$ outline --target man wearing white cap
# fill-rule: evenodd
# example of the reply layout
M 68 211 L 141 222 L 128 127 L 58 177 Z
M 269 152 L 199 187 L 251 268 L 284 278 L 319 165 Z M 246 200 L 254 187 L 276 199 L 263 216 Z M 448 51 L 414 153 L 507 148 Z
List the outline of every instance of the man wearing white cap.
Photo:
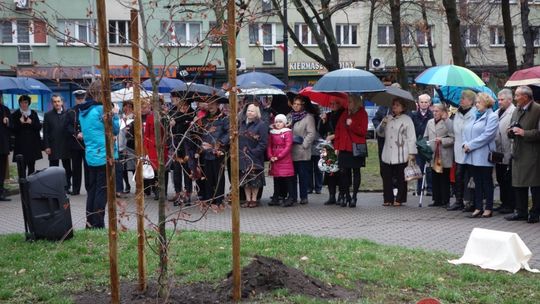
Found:
M 85 100 L 86 94 L 86 90 L 77 90 L 73 92 L 75 99 L 75 106 L 68 110 L 66 119 L 67 123 L 67 130 L 70 135 L 70 139 L 69 143 L 71 151 L 72 179 L 72 195 L 76 195 L 80 194 L 80 190 L 82 177 L 82 168 L 84 168 L 85 189 L 88 189 L 87 184 L 87 165 L 85 159 L 84 143 L 78 117 L 79 111 L 79 105 L 83 104 Z

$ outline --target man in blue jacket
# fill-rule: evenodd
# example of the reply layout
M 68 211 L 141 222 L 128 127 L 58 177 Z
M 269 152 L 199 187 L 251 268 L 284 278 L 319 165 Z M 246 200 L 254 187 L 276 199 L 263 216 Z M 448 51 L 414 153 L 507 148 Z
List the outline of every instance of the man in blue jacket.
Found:
M 79 106 L 79 119 L 83 138 L 85 146 L 85 155 L 88 166 L 89 187 L 87 195 L 86 214 L 87 218 L 86 228 L 105 228 L 104 222 L 105 208 L 107 202 L 106 193 L 106 139 L 103 106 L 101 100 L 102 85 L 101 80 L 95 80 L 89 87 L 87 91 L 87 98 L 85 103 Z M 119 134 L 119 127 L 118 106 L 113 107 L 113 132 L 115 136 Z M 116 144 L 115 142 L 114 153 L 114 158 L 118 160 L 118 153 Z

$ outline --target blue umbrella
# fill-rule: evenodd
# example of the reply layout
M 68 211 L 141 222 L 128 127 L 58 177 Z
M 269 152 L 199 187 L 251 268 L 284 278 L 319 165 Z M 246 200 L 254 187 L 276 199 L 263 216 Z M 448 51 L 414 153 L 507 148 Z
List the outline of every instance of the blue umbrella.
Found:
M 379 92 L 385 91 L 386 89 L 382 82 L 373 74 L 364 70 L 352 68 L 345 68 L 329 72 L 319 79 L 312 89 L 313 91 L 326 92 L 360 93 Z
M 481 92 L 489 94 L 495 101 L 493 108 L 495 111 L 498 107 L 498 100 L 496 95 L 490 88 L 485 86 L 471 87 L 442 86 L 436 90 L 437 94 L 439 98 L 444 102 L 456 107 L 459 107 L 462 91 L 467 89 L 479 93 Z
M 285 83 L 284 83 L 276 77 L 270 74 L 262 72 L 250 72 L 237 76 L 237 85 L 240 87 L 244 87 L 248 86 L 252 87 L 257 86 L 272 86 L 277 88 L 282 89 L 286 87 Z
M 168 78 L 164 77 L 159 80 L 158 85 L 158 92 L 161 93 L 169 93 L 174 89 L 182 89 L 186 91 L 187 87 L 186 83 L 178 79 Z M 152 84 L 150 79 L 146 79 L 142 84 L 142 87 L 147 90 L 152 91 Z
M 10 94 L 44 94 L 52 92 L 46 85 L 39 81 L 35 79 L 26 77 L 8 77 L 0 76 L 0 91 Z

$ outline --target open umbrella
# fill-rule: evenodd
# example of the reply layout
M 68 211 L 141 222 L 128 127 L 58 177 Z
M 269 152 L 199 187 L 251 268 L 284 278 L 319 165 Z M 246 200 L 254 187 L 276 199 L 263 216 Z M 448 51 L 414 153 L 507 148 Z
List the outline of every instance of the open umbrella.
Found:
M 414 98 L 411 93 L 405 90 L 392 86 L 387 86 L 385 91 L 372 94 L 374 95 L 369 99 L 373 102 L 378 105 L 383 106 L 390 108 L 392 107 L 392 103 L 395 98 L 399 98 L 405 101 L 407 107 L 405 111 L 412 111 L 416 110 L 416 104 Z
M 129 87 L 131 88 L 126 88 L 111 92 L 111 101 L 114 102 L 119 102 L 130 101 L 134 99 L 134 96 L 133 87 Z M 141 89 L 140 92 L 140 97 L 143 98 L 148 98 L 152 97 L 153 93 L 150 91 L 146 91 L 148 90 Z
M 313 91 L 324 92 L 358 93 L 380 92 L 385 90 L 385 86 L 383 84 L 375 75 L 367 71 L 353 68 L 344 68 L 346 69 L 341 69 L 330 72 L 321 77 L 313 87 Z
M 272 86 L 277 88 L 282 89 L 286 87 L 285 83 L 284 83 L 276 77 L 270 74 L 262 72 L 251 72 L 243 74 L 237 76 L 237 85 L 240 87 L 244 87 L 251 86 L 249 87 L 260 86 Z
M 178 79 L 168 78 L 164 77 L 159 80 L 158 85 L 158 92 L 161 93 L 169 93 L 174 89 L 182 89 L 183 87 L 184 91 L 187 87 L 186 83 Z M 142 87 L 147 90 L 152 91 L 152 84 L 150 79 L 146 79 L 142 84 Z
M 488 94 L 495 100 L 494 109 L 498 109 L 498 100 L 497 96 L 491 89 L 486 86 L 470 87 L 441 86 L 441 87 L 436 89 L 437 94 L 440 99 L 441 100 L 455 107 L 459 107 L 462 91 L 468 89 L 473 91 L 477 93 L 483 92 Z
M 53 93 L 46 85 L 39 81 L 35 79 L 26 77 L 10 77 L 0 76 L 0 91 L 10 94 L 42 94 Z
M 249 85 L 245 86 L 239 87 L 240 91 L 236 94 L 240 96 L 247 95 L 286 95 L 284 91 L 280 89 L 273 86 L 265 85 Z
M 326 107 L 330 107 L 330 101 L 338 101 L 344 107 L 348 107 L 348 95 L 345 93 L 335 93 L 321 92 L 313 91 L 312 87 L 310 86 L 300 90 L 301 91 L 297 94 L 308 97 L 311 101 L 315 102 L 321 106 Z
M 514 87 L 524 85 L 540 85 L 540 66 L 537 66 L 525 69 L 514 72 L 504 86 L 509 87 Z
M 214 87 L 203 84 L 196 83 L 190 82 L 192 83 L 186 83 L 186 87 L 176 88 L 170 91 L 173 93 L 179 93 L 183 97 L 188 99 L 192 99 L 205 98 L 207 102 L 213 101 L 217 101 L 220 103 L 227 103 L 228 99 L 225 93 L 222 89 L 218 89 Z
M 484 86 L 485 84 L 474 72 L 464 67 L 453 65 L 443 65 L 429 68 L 416 77 L 415 81 L 418 83 L 431 85 L 448 86 L 469 87 Z

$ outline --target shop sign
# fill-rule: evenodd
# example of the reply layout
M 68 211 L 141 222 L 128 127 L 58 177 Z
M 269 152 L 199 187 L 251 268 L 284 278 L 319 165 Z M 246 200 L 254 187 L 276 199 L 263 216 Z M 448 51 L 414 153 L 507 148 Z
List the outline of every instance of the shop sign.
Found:
M 22 77 L 29 77 L 37 79 L 48 79 L 55 80 L 68 79 L 70 80 L 75 79 L 92 78 L 92 67 L 88 66 L 81 67 L 37 67 L 19 68 L 17 71 L 17 76 Z M 109 68 L 110 78 L 131 78 L 132 66 L 128 65 L 110 65 Z M 171 78 L 176 78 L 176 66 L 164 66 L 154 66 L 154 71 L 155 75 Z M 140 74 L 141 78 L 149 78 L 150 76 L 149 72 L 146 69 L 142 68 Z M 97 77 L 100 75 L 100 71 L 98 67 L 94 67 L 94 71 Z
M 307 62 L 289 62 L 289 76 L 301 76 L 320 75 L 325 75 L 328 71 L 321 63 L 313 61 L 309 61 Z M 343 61 L 339 63 L 340 68 L 354 68 L 356 62 L 352 61 Z
M 217 65 L 213 65 L 209 64 L 211 65 L 207 65 L 201 66 L 202 65 L 190 66 L 179 66 L 178 69 L 177 74 L 179 78 L 189 78 L 206 77 L 204 78 L 213 77 L 216 73 L 217 69 Z

